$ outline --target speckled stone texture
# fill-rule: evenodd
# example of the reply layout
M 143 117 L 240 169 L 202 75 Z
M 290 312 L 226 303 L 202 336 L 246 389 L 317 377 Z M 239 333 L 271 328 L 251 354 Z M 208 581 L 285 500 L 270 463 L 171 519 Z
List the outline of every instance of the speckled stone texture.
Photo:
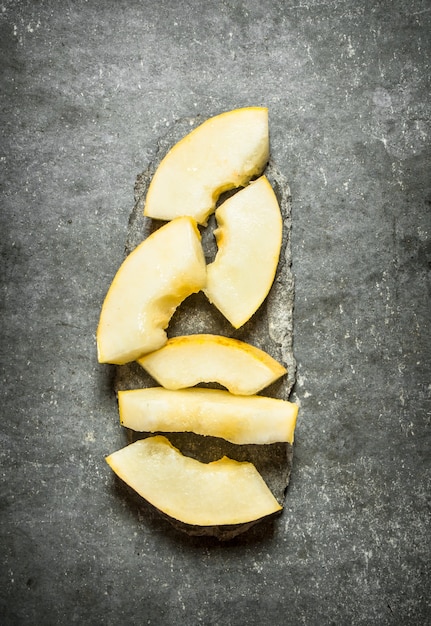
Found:
M 430 306 L 430 6 L 426 0 L 366 0 L 208 2 L 120 0 L 66 2 L 5 1 L 0 5 L 1 101 L 1 368 L 2 384 L 0 538 L 1 546 L 0 623 L 7 625 L 61 624 L 244 625 L 421 625 L 430 622 Z M 269 107 L 272 158 L 290 185 L 292 200 L 292 267 L 295 279 L 294 346 L 298 374 L 293 396 L 301 404 L 286 511 L 271 524 L 260 526 L 230 542 L 184 535 L 120 490 L 103 457 L 124 444 L 113 391 L 114 368 L 96 363 L 95 334 L 101 303 L 123 255 L 136 177 L 155 157 L 159 143 L 176 123 L 249 104 Z

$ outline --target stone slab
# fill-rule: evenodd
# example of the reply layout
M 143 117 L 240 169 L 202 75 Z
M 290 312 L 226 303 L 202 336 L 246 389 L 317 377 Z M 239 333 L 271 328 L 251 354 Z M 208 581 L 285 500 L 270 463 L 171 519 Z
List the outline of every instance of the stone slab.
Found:
M 120 624 L 257 624 L 424 624 L 430 621 L 429 497 L 430 489 L 430 231 L 430 10 L 425 0 L 370 3 L 363 0 L 210 2 L 75 1 L 3 1 L 0 12 L 1 102 L 1 368 L 2 421 L 1 425 L 0 612 L 1 624 Z M 124 444 L 112 389 L 115 368 L 97 364 L 94 336 L 101 304 L 123 254 L 136 177 L 153 159 L 168 130 L 182 121 L 249 104 L 269 107 L 272 157 L 290 186 L 292 198 L 292 268 L 295 280 L 294 339 L 297 379 L 292 395 L 301 403 L 287 508 L 276 521 L 224 544 L 213 538 L 186 537 L 120 491 L 103 457 Z

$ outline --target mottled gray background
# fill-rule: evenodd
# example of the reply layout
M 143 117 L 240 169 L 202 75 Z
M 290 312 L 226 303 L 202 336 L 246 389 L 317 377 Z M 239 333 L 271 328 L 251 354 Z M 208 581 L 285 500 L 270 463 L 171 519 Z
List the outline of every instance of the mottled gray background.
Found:
M 1 536 L 0 623 L 7 625 L 61 624 L 312 625 L 423 625 L 430 622 L 430 546 L 429 523 L 430 459 L 430 175 L 430 3 L 426 0 L 233 1 L 10 1 L 0 3 L 1 89 L 1 363 Z M 245 104 L 269 106 L 272 157 L 290 183 L 293 199 L 293 269 L 296 281 L 294 348 L 299 370 L 294 396 L 301 405 L 295 448 L 295 462 L 284 514 L 274 524 L 227 544 L 183 536 L 117 484 L 103 457 L 124 444 L 113 393 L 111 367 L 97 365 L 94 334 L 103 297 L 121 260 L 136 178 L 156 153 L 158 142 L 177 120 L 210 115 Z

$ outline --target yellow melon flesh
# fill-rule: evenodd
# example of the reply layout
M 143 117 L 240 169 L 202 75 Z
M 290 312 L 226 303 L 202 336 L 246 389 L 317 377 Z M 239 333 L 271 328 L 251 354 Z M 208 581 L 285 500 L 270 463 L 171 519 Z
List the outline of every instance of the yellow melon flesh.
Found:
M 206 268 L 204 255 L 200 241 L 200 234 L 194 220 L 184 217 L 167 223 L 142 242 L 124 261 L 113 280 L 102 307 L 97 335 L 98 360 L 103 363 L 123 364 L 136 359 L 146 353 L 160 348 L 167 340 L 165 329 L 179 304 L 188 296 L 202 289 L 206 281 Z
M 214 261 L 207 268 L 207 284 L 204 291 L 208 298 L 223 314 L 235 328 L 241 327 L 255 312 L 266 298 L 273 283 L 279 259 L 282 239 L 282 220 L 278 201 L 268 180 L 263 176 L 224 202 L 216 211 L 218 227 L 214 233 L 217 241 L 218 251 Z
M 268 444 L 278 442 L 286 442 L 293 443 L 298 408 L 296 404 L 279 399 L 261 396 L 237 396 L 223 390 L 200 388 L 183 389 L 175 391 L 157 387 L 143 389 L 119 391 L 118 396 L 120 423 L 124 426 L 136 431 L 145 432 L 189 432 L 223 438 L 235 444 Z
M 182 455 L 164 436 L 156 436 L 140 440 L 112 454 L 106 458 L 107 463 L 120 478 L 158 509 L 171 517 L 184 523 L 199 526 L 205 526 L 239 524 L 257 520 L 282 509 L 253 465 L 247 462 L 238 462 L 224 457 L 217 461 L 206 464 Z
M 216 382 L 224 386 L 232 393 L 238 395 L 251 395 L 255 394 L 285 374 L 287 369 L 265 352 L 247 343 L 232 338 L 209 334 L 198 334 L 186 336 L 173 337 L 160 349 L 138 359 L 138 363 L 163 387 L 174 390 L 193 386 L 203 382 L 207 383 Z
M 159 219 L 168 220 L 184 215 L 190 215 L 199 223 L 205 225 L 208 217 L 214 211 L 217 198 L 224 191 L 246 185 L 250 179 L 261 174 L 269 158 L 268 112 L 265 107 L 248 107 L 226 112 L 209 119 L 195 129 L 174 146 L 161 162 L 154 175 L 148 190 L 144 212 L 147 216 Z

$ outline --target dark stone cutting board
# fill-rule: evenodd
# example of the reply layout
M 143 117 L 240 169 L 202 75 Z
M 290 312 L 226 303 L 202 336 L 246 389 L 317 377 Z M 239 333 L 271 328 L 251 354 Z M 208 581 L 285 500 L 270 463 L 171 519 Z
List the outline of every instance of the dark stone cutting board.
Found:
M 274 163 L 270 160 L 264 173 L 271 183 L 279 202 L 283 220 L 283 234 L 281 254 L 274 282 L 266 300 L 248 322 L 239 329 L 235 329 L 209 301 L 202 292 L 190 296 L 178 307 L 167 330 L 168 337 L 198 333 L 210 333 L 233 337 L 263 349 L 286 367 L 289 373 L 262 391 L 261 394 L 288 400 L 295 380 L 295 362 L 292 346 L 292 324 L 294 300 L 294 282 L 291 270 L 291 249 L 290 242 L 291 220 L 291 205 L 290 190 L 286 180 Z M 192 433 L 163 433 L 185 454 L 206 462 L 218 459 L 224 455 L 239 461 L 247 460 L 254 464 L 279 502 L 283 506 L 292 466 L 293 450 L 291 444 L 281 443 L 266 445 L 236 445 L 218 438 L 198 436 Z M 163 223 L 144 216 L 143 211 L 148 187 L 157 167 L 167 151 L 193 128 L 204 121 L 198 118 L 179 120 L 160 141 L 156 155 L 145 171 L 138 175 L 135 186 L 135 205 L 130 215 L 125 251 L 126 255 Z M 158 385 L 136 362 L 116 367 L 115 391 Z M 254 523 L 223 527 L 194 527 L 170 520 L 176 526 L 192 535 L 211 535 L 223 539 L 229 539 L 249 529 Z M 200 227 L 206 261 L 211 262 L 218 251 L 213 233 L 216 223 L 212 214 L 206 227 Z M 128 441 L 149 435 L 128 431 Z M 235 192 L 229 192 L 220 198 L 219 203 L 228 195 Z

